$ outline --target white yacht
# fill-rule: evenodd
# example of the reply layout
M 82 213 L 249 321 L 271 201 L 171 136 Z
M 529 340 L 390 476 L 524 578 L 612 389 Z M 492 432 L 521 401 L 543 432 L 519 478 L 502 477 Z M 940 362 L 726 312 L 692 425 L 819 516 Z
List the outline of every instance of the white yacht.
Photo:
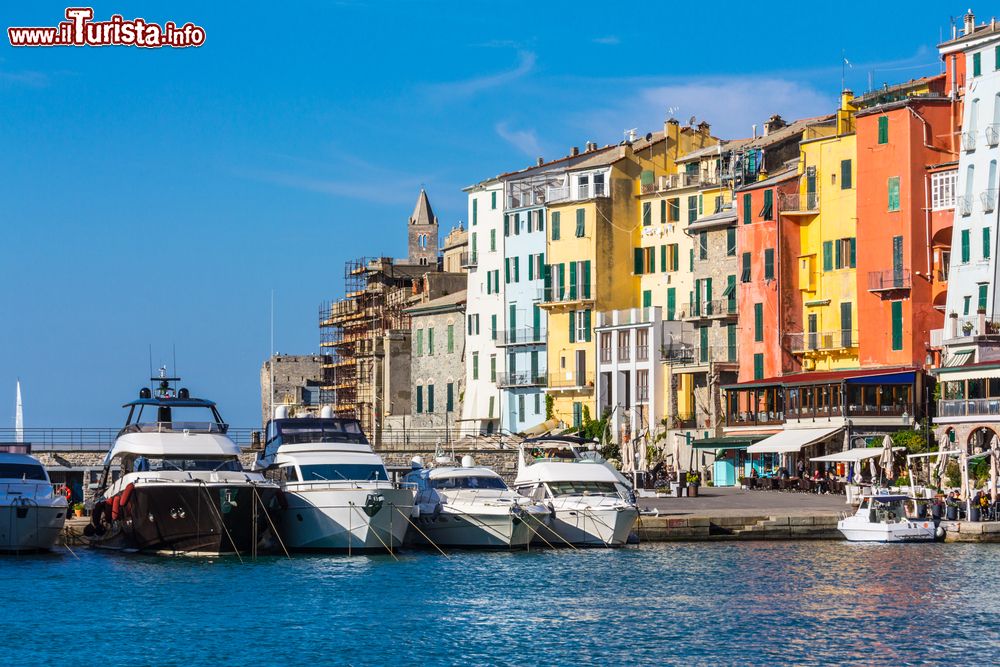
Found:
M 497 473 L 489 468 L 476 466 L 472 455 L 463 457 L 462 466 L 444 465 L 437 467 L 424 467 L 418 456 L 414 461 L 414 468 L 404 479 L 404 483 L 412 486 L 417 490 L 413 515 L 415 524 L 424 535 L 416 533 L 413 539 L 418 542 L 429 540 L 439 546 L 467 548 L 526 548 L 537 534 L 548 540 L 554 539 L 546 525 L 549 518 L 549 508 L 511 490 Z M 452 463 L 451 458 L 444 458 L 440 463 Z
M 90 524 L 84 530 L 92 546 L 143 552 L 214 555 L 275 549 L 272 529 L 277 511 L 279 487 L 258 473 L 244 471 L 239 459 L 240 449 L 227 435 L 228 428 L 211 400 L 192 398 L 186 388 L 176 390 L 170 386 L 180 378 L 167 378 L 162 368 L 155 394 L 147 387 L 140 390 L 139 399 L 125 404 L 129 411 L 127 420 L 106 457 Z M 122 474 L 112 480 L 112 468 L 117 464 Z
M 0 552 L 28 552 L 49 550 L 56 542 L 67 518 L 67 499 L 61 495 L 55 494 L 46 470 L 39 460 L 30 455 L 30 445 L 19 444 L 0 444 Z
M 334 418 L 327 407 L 320 417 L 287 418 L 287 408 L 279 406 L 267 428 L 267 441 L 254 466 L 279 482 L 284 493 L 279 530 L 287 547 L 294 550 L 361 551 L 385 551 L 401 546 L 406 533 L 413 504 L 413 490 L 397 488 L 390 480 L 381 457 L 373 451 L 357 420 Z
M 864 495 L 856 513 L 841 519 L 838 523 L 838 528 L 848 541 L 859 542 L 897 542 L 930 541 L 943 534 L 943 529 L 939 529 L 931 519 L 912 519 L 907 517 L 904 505 L 909 497 L 902 495 Z
M 550 436 L 526 440 L 522 443 L 514 486 L 519 493 L 549 506 L 552 516 L 549 524 L 558 537 L 558 542 L 590 546 L 620 546 L 626 543 L 638 515 L 638 510 L 628 480 L 601 458 L 597 452 L 587 450 L 593 443 L 577 437 L 567 436 Z

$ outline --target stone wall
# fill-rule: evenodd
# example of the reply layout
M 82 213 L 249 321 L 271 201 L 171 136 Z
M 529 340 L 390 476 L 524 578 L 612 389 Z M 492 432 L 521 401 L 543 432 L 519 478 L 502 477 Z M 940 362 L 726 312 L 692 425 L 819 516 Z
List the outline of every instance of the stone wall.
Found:
M 307 393 L 307 388 L 314 388 L 318 390 L 323 371 L 322 366 L 330 359 L 323 355 L 279 355 L 274 356 L 262 365 L 260 374 L 262 425 L 272 417 L 268 413 L 269 403 L 299 406 L 310 402 Z M 274 386 L 271 392 L 271 370 L 272 364 L 274 369 Z

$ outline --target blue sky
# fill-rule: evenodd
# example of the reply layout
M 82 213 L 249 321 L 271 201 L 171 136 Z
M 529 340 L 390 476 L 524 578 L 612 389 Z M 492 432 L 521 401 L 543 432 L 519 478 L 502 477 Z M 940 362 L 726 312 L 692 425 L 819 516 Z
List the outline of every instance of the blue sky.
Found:
M 284 353 L 313 352 L 318 348 L 318 304 L 341 294 L 343 261 L 366 254 L 404 255 L 405 221 L 423 184 L 445 231 L 466 216 L 462 186 L 529 163 L 539 156 L 555 158 L 586 142 L 616 143 L 628 127 L 655 131 L 669 114 L 708 120 L 718 136 L 744 136 L 774 112 L 789 119 L 832 111 L 840 85 L 842 48 L 853 65 L 846 81 L 856 91 L 866 90 L 872 69 L 876 85 L 940 71 L 934 45 L 965 4 L 882 2 L 874 12 L 831 12 L 819 5 L 772 13 L 744 3 L 686 3 L 692 9 L 600 3 L 349 2 L 258 3 L 118 2 L 95 4 L 96 20 L 118 13 L 156 23 L 193 21 L 207 30 L 206 45 L 196 49 L 77 48 L 15 49 L 0 42 L 0 428 L 13 425 L 15 377 L 23 380 L 27 426 L 115 426 L 125 417 L 119 407 L 146 380 L 150 344 L 154 363 L 169 362 L 176 344 L 179 371 L 195 394 L 215 398 L 230 423 L 251 427 L 259 417 L 259 369 L 269 350 L 269 303 L 272 289 L 278 302 L 277 348 Z M 25 2 L 3 8 L 3 27 L 57 25 L 66 4 Z

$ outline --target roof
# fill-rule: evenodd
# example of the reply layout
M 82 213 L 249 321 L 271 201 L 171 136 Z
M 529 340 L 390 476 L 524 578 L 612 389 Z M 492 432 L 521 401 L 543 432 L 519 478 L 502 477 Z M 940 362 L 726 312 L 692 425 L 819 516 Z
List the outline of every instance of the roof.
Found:
M 713 449 L 717 450 L 726 449 L 745 449 L 754 443 L 766 437 L 762 435 L 740 435 L 738 436 L 731 436 L 704 438 L 692 441 L 690 446 L 696 449 Z
M 198 456 L 236 456 L 240 454 L 240 448 L 230 439 L 224 435 L 213 433 L 152 432 L 127 433 L 118 437 L 105 460 L 105 464 L 124 454 L 131 454 L 157 457 Z
M 458 305 L 465 303 L 467 292 L 466 290 L 461 290 L 454 293 L 432 299 L 418 304 L 406 309 L 404 312 L 412 314 L 428 314 L 434 312 L 443 312 L 456 310 Z
M 748 143 L 752 141 L 752 137 L 743 139 L 722 140 L 717 144 L 703 147 L 689 152 L 675 161 L 678 163 L 684 163 L 710 156 L 717 155 L 721 152 L 726 152 L 739 149 Z
M 687 231 L 696 231 L 730 223 L 736 222 L 737 218 L 735 207 L 730 206 L 710 215 L 699 218 L 687 226 Z
M 885 380 L 892 376 L 916 372 L 919 368 L 912 366 L 898 366 L 896 367 L 889 367 L 819 372 L 810 372 L 798 373 L 723 386 L 723 389 L 739 389 L 769 386 L 796 386 L 865 379 L 880 379 Z
M 993 36 L 1000 36 L 1000 22 L 992 22 L 975 26 L 972 33 L 960 36 L 954 39 L 943 42 L 938 45 L 938 49 L 949 49 L 949 47 L 955 47 L 977 39 Z
M 410 224 L 414 224 L 427 225 L 436 223 L 436 219 L 431 208 L 425 189 L 421 188 L 413 213 L 410 218 Z
M 805 131 L 808 127 L 825 123 L 835 120 L 836 114 L 829 114 L 827 115 L 819 116 L 795 120 L 790 123 L 751 140 L 746 147 L 749 148 L 765 148 L 774 144 L 782 142 L 792 137 Z
M 738 188 L 737 191 L 741 192 L 769 186 L 795 178 L 798 174 L 797 167 L 796 166 L 786 167 L 765 179 L 749 183 Z

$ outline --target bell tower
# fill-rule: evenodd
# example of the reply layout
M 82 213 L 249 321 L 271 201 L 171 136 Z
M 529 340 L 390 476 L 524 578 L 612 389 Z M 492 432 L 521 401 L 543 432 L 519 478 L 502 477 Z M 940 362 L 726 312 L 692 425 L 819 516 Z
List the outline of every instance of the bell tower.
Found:
M 429 202 L 426 191 L 422 188 L 419 194 L 414 211 L 409 219 L 408 230 L 408 263 L 428 265 L 433 268 L 437 265 L 438 251 L 438 222 Z

